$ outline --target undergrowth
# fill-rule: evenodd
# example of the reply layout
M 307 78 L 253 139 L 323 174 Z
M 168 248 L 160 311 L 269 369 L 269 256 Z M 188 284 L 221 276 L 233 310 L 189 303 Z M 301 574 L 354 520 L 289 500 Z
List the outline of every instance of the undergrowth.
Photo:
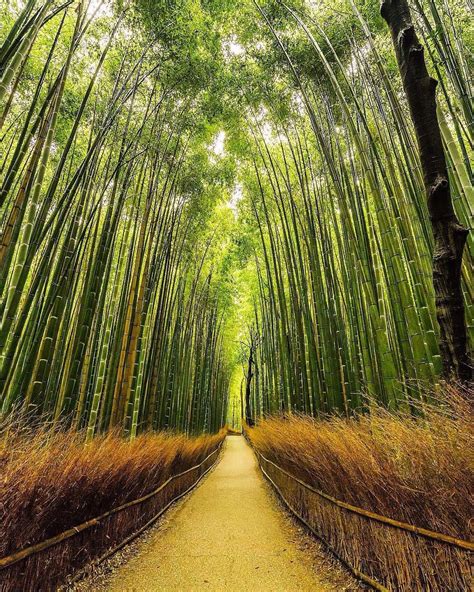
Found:
M 474 414 L 468 398 L 455 389 L 447 387 L 446 397 L 440 404 L 424 406 L 417 418 L 402 413 L 394 414 L 376 406 L 369 414 L 349 419 L 334 417 L 319 419 L 298 415 L 270 417 L 247 431 L 253 446 L 263 455 L 313 487 L 343 501 L 396 520 L 466 540 L 472 539 L 472 493 L 474 489 L 473 425 Z M 310 504 L 321 505 L 324 509 L 300 508 L 309 517 L 313 510 L 318 520 L 333 521 L 333 525 L 322 525 L 332 531 L 331 535 L 355 567 L 366 571 L 394 590 L 468 590 L 469 583 L 464 552 L 352 515 L 312 496 Z
M 201 462 L 213 450 L 225 436 L 225 429 L 214 435 L 204 435 L 192 438 L 174 434 L 149 434 L 140 436 L 131 442 L 112 434 L 96 438 L 85 446 L 83 435 L 75 432 L 19 429 L 10 425 L 5 428 L 0 449 L 0 472 L 2 476 L 0 483 L 0 557 L 54 536 L 124 503 L 140 497 L 159 487 L 167 478 Z

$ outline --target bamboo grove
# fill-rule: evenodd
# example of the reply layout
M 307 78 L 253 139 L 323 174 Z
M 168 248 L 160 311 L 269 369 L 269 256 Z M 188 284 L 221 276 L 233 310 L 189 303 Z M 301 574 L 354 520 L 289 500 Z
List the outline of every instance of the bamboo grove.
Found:
M 88 439 L 107 428 L 120 428 L 133 439 L 138 430 L 172 428 L 185 432 L 216 431 L 224 424 L 228 375 L 223 352 L 221 312 L 210 272 L 201 252 L 193 209 L 200 196 L 191 185 L 193 164 L 187 157 L 194 130 L 188 116 L 194 105 L 160 83 L 158 60 L 150 43 L 128 47 L 124 13 L 110 20 L 102 18 L 98 29 L 93 8 L 87 3 L 56 5 L 49 1 L 42 5 L 30 0 L 14 23 L 1 51 L 2 93 L 6 99 L 2 117 L 2 239 L 1 382 L 3 413 L 19 407 L 31 414 L 86 430 Z M 44 56 L 39 72 L 26 72 L 39 35 Z M 39 80 L 33 94 L 21 90 L 23 80 L 32 76 Z M 92 45 L 98 54 L 92 59 L 83 52 Z M 79 85 L 80 90 L 72 94 L 70 85 Z
M 88 437 L 115 428 L 131 438 L 143 430 L 173 428 L 187 433 L 216 432 L 226 421 L 229 398 L 242 402 L 247 422 L 276 411 L 308 413 L 366 411 L 372 399 L 392 409 L 409 404 L 439 382 L 443 364 L 433 284 L 433 238 L 424 190 L 423 170 L 387 24 L 382 19 L 378 0 L 266 1 L 195 0 L 119 2 L 20 0 L 3 7 L 0 55 L 0 213 L 1 217 L 0 384 L 3 414 L 20 411 L 85 431 Z M 472 226 L 474 195 L 472 180 L 473 126 L 469 0 L 410 0 L 410 5 L 430 73 L 438 80 L 438 114 L 455 213 L 464 228 Z M 461 269 L 466 319 L 471 342 L 473 313 L 472 238 L 469 234 Z M 225 148 L 210 149 L 218 131 Z
M 319 67 L 316 77 L 300 75 L 298 47 L 281 24 L 281 17 L 256 6 L 288 68 L 296 89 L 292 97 L 298 115 L 282 121 L 267 103 L 267 110 L 248 114 L 253 137 L 255 178 L 248 188 L 253 197 L 251 206 L 261 237 L 261 251 L 255 263 L 259 286 L 248 336 L 249 355 L 244 368 L 246 383 L 245 415 L 248 423 L 263 414 L 295 410 L 313 415 L 336 410 L 343 413 L 367 409 L 373 400 L 394 409 L 409 404 L 416 413 L 414 401 L 436 384 L 442 370 L 432 273 L 433 241 L 423 188 L 423 177 L 407 107 L 390 63 L 385 29 L 374 35 L 353 0 L 343 3 L 347 11 L 344 43 L 350 48 L 344 60 L 325 30 L 324 21 L 317 22 L 305 8 L 297 11 L 280 2 L 280 9 L 292 25 L 291 35 L 301 34 Z M 473 188 L 471 162 L 473 134 L 472 94 L 466 57 L 469 53 L 456 26 L 461 3 L 414 2 L 419 11 L 416 24 L 428 49 L 429 66 L 440 81 L 438 116 L 447 160 L 456 214 L 466 228 L 472 225 Z M 466 315 L 472 340 L 472 236 L 463 259 L 462 274 Z

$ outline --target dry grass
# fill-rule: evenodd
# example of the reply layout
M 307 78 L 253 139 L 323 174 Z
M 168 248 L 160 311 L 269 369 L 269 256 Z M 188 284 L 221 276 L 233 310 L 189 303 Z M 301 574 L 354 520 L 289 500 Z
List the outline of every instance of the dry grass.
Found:
M 0 470 L 2 477 L 0 484 L 0 557 L 6 556 L 26 547 L 56 535 L 131 500 L 138 498 L 155 489 L 170 476 L 181 472 L 201 462 L 225 437 L 225 429 L 215 435 L 187 438 L 181 435 L 165 434 L 142 435 L 130 443 L 114 435 L 99 437 L 86 446 L 81 435 L 72 432 L 30 431 L 9 428 L 3 436 L 0 451 Z M 128 525 L 127 530 L 133 529 L 134 525 Z M 0 590 L 4 590 L 0 579 Z
M 473 411 L 466 398 L 452 390 L 448 393 L 450 404 L 427 408 L 423 419 L 416 420 L 407 416 L 390 414 L 380 409 L 374 410 L 372 414 L 351 420 L 332 418 L 318 421 L 311 418 L 298 416 L 266 419 L 248 433 L 252 443 L 262 454 L 302 480 L 338 499 L 397 520 L 467 540 L 472 538 L 472 495 L 474 491 L 473 426 Z M 352 565 L 373 576 L 392 590 L 421 590 L 452 591 L 469 589 L 468 562 L 467 553 L 354 515 L 323 501 L 313 494 L 309 496 L 293 489 L 294 503 L 324 531 L 330 542 Z M 280 482 L 281 487 L 291 488 L 291 484 Z M 307 504 L 318 508 L 300 507 Z

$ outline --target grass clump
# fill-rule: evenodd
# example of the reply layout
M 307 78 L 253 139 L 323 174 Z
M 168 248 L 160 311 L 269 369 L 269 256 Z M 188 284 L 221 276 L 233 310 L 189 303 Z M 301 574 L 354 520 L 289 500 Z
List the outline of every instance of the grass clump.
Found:
M 260 453 L 305 482 L 340 500 L 396 520 L 466 540 L 472 540 L 471 514 L 474 485 L 473 428 L 473 410 L 467 399 L 454 389 L 450 389 L 445 404 L 425 406 L 422 415 L 416 418 L 401 413 L 395 414 L 379 408 L 372 409 L 372 413 L 349 419 L 330 417 L 319 420 L 299 415 L 267 418 L 249 432 L 250 440 Z M 394 590 L 460 591 L 470 589 L 469 554 L 449 545 L 433 541 L 354 515 L 323 500 L 314 494 L 308 495 L 297 490 L 280 476 L 278 485 L 290 495 L 290 500 L 341 556 L 353 566 Z
M 5 431 L 0 450 L 0 511 L 2 516 L 0 530 L 0 558 L 54 536 L 123 504 L 143 496 L 157 488 L 170 477 L 200 463 L 215 449 L 225 436 L 225 429 L 214 435 L 204 435 L 192 438 L 170 433 L 144 434 L 130 442 L 111 433 L 97 438 L 85 446 L 83 435 L 73 431 L 13 429 L 10 425 Z M 69 542 L 70 550 L 59 544 L 46 553 L 40 553 L 34 566 L 18 564 L 18 570 L 14 567 L 10 576 L 0 575 L 18 585 L 20 574 L 27 570 L 33 590 L 51 589 L 52 583 L 64 576 L 63 570 L 75 567 L 69 555 L 74 553 L 74 545 L 85 551 L 88 558 L 94 558 L 102 553 L 104 540 L 118 543 L 123 535 L 127 536 L 158 511 L 166 500 L 159 497 L 142 506 L 136 506 L 119 514 L 104 526 L 106 533 L 92 532 L 87 531 Z M 40 582 L 38 578 L 45 575 L 43 567 L 48 561 L 46 582 Z M 0 579 L 0 590 L 9 590 L 8 585 Z M 189 480 L 195 479 L 197 475 L 190 475 Z

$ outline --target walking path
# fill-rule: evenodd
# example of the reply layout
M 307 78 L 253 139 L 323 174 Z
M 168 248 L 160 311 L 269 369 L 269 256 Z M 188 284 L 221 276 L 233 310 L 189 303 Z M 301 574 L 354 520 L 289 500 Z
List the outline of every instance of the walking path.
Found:
M 340 583 L 348 579 L 329 563 L 319 559 L 323 571 L 322 576 L 314 570 L 314 556 L 298 547 L 295 542 L 297 532 L 277 504 L 259 471 L 253 454 L 243 437 L 228 437 L 220 463 L 178 509 L 164 528 L 160 528 L 139 554 L 117 570 L 110 581 L 109 592 L 196 591 L 220 591 L 225 592 L 302 591 L 323 592 L 350 589 Z

